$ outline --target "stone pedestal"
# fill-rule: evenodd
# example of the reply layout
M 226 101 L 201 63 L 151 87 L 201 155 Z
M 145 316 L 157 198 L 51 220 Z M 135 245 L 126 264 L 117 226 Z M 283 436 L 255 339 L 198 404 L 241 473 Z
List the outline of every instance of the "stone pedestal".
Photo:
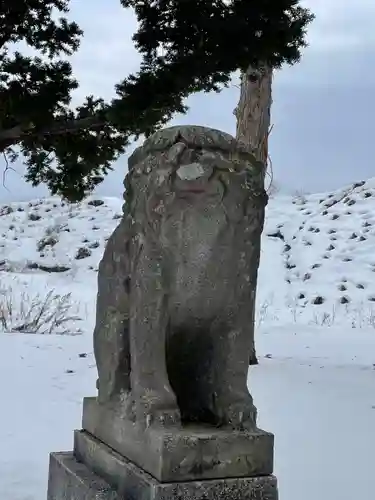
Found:
M 72 453 L 52 453 L 50 459 L 50 468 L 48 500 L 278 500 L 276 477 L 270 476 L 248 478 L 195 481 L 171 483 L 160 483 L 137 467 L 115 454 L 113 457 L 114 467 L 121 469 L 121 485 L 117 488 L 110 487 L 108 483 L 93 473 L 83 464 L 77 461 Z M 111 456 L 110 450 L 107 457 Z
M 50 466 L 48 492 L 48 500 L 221 500 L 278 500 L 277 480 L 273 475 L 252 477 L 196 480 L 177 482 L 160 482 L 144 471 L 96 439 L 82 431 L 78 431 L 80 444 L 80 451 L 87 453 L 85 458 L 96 468 L 101 470 L 102 477 L 95 473 L 86 463 L 81 461 L 83 457 L 77 458 L 74 453 L 52 453 L 50 457 Z
M 83 430 L 75 431 L 73 453 L 51 453 L 48 493 L 48 500 L 167 500 L 171 499 L 190 500 L 277 500 L 277 482 L 273 474 L 273 435 L 258 429 L 254 431 L 232 431 L 204 426 L 163 428 L 159 427 L 141 428 L 120 416 L 118 412 L 98 404 L 95 398 L 85 398 L 84 403 Z
M 241 431 L 225 430 L 203 425 L 166 427 L 154 426 L 144 429 L 123 417 L 120 411 L 108 409 L 105 405 L 98 404 L 96 398 L 85 398 L 83 409 L 83 429 L 103 442 L 161 482 L 255 476 L 272 474 L 273 469 L 273 447 L 274 439 L 272 434 L 258 429 L 253 431 Z M 76 450 L 80 456 L 80 448 L 76 446 Z

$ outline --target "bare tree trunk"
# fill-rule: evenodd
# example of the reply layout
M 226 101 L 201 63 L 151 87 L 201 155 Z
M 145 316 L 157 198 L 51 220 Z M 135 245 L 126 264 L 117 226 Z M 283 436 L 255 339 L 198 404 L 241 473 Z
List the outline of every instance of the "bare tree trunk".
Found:
M 237 120 L 237 129 L 236 134 L 237 138 L 249 146 L 253 151 L 257 159 L 264 164 L 263 178 L 265 179 L 268 157 L 268 137 L 270 128 L 272 96 L 272 68 L 266 67 L 256 70 L 250 67 L 242 76 L 241 83 L 241 90 L 239 102 L 234 112 Z M 251 366 L 258 363 L 256 354 L 254 337 L 255 321 L 256 295 L 254 295 L 254 301 L 252 305 L 252 324 L 250 325 L 252 340 L 252 349 L 249 362 Z M 257 247 L 260 249 L 260 240 Z

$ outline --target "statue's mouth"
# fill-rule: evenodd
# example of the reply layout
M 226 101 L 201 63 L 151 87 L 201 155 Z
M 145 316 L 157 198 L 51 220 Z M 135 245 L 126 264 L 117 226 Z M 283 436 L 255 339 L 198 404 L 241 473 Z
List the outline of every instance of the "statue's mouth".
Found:
M 182 196 L 185 195 L 200 195 L 206 193 L 208 189 L 208 186 L 204 183 L 200 181 L 187 181 L 177 180 L 176 185 L 175 185 L 177 193 L 181 194 Z
M 206 192 L 206 190 L 202 188 L 196 188 L 190 187 L 192 188 L 186 188 L 178 190 L 182 193 L 188 193 L 197 194 L 201 194 Z
M 211 182 L 206 179 L 191 180 L 187 181 L 186 180 L 176 179 L 174 184 L 174 188 L 176 195 L 180 198 L 196 198 L 194 197 L 203 198 L 209 198 L 217 196 L 219 187 L 215 181 Z

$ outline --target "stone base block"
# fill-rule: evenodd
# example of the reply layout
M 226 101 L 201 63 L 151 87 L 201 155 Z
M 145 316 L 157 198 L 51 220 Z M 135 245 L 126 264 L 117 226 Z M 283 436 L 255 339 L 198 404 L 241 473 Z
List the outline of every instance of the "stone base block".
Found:
M 117 491 L 112 488 L 101 478 L 92 472 L 83 464 L 77 461 L 71 452 L 50 453 L 49 474 L 47 500 L 120 500 Z
M 161 482 L 262 476 L 270 475 L 273 471 L 273 456 L 274 438 L 272 434 L 259 429 L 248 431 L 236 431 L 199 425 L 183 427 L 158 427 L 140 428 L 128 419 L 124 418 L 123 413 L 99 404 L 95 398 L 85 398 L 83 412 L 83 429 L 144 470 Z
M 95 459 L 99 447 L 93 449 L 90 460 L 96 460 L 105 462 L 107 482 L 91 471 L 88 466 L 83 464 L 71 453 L 52 453 L 50 459 L 50 470 L 48 492 L 48 500 L 278 500 L 277 483 L 275 476 L 195 481 L 170 483 L 161 483 L 104 445 L 98 443 L 100 450 L 99 457 Z M 114 481 L 109 487 L 109 480 Z

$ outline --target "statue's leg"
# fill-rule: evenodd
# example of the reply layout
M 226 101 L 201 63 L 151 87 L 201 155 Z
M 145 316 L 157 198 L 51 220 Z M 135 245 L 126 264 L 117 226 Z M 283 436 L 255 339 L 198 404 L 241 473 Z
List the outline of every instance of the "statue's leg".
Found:
M 180 422 L 180 415 L 175 394 L 171 387 L 168 376 L 166 361 L 166 332 L 169 320 L 168 309 L 168 293 L 162 279 L 160 262 L 145 252 L 140 255 L 137 262 L 136 269 L 132 276 L 132 282 L 130 296 L 130 330 L 131 368 L 131 384 L 137 421 L 145 420 L 147 425 L 155 421 L 164 424 L 171 424 Z
M 98 398 L 100 402 L 114 401 L 124 393 L 130 391 L 130 363 L 129 340 L 129 329 L 128 320 L 121 317 L 118 312 L 108 307 L 100 321 L 97 324 L 94 331 L 94 349 L 98 372 L 98 379 L 97 383 L 98 393 Z
M 211 335 L 213 335 L 214 355 L 215 363 L 212 364 L 212 379 L 214 380 L 213 411 L 218 423 L 222 425 L 228 425 L 234 428 L 256 428 L 256 409 L 253 403 L 253 399 L 247 387 L 247 383 L 249 363 L 249 356 L 251 348 L 251 337 L 248 332 L 251 319 L 251 311 L 246 303 L 227 312 L 212 325 Z
M 120 223 L 109 239 L 101 262 L 99 266 L 98 279 L 98 292 L 96 306 L 96 322 L 94 332 L 94 350 L 98 372 L 97 388 L 99 392 L 98 397 L 100 402 L 114 401 L 119 396 L 130 390 L 130 359 L 129 336 L 129 306 L 128 293 L 123 283 L 128 273 L 127 256 L 123 249 L 126 236 L 124 225 Z

